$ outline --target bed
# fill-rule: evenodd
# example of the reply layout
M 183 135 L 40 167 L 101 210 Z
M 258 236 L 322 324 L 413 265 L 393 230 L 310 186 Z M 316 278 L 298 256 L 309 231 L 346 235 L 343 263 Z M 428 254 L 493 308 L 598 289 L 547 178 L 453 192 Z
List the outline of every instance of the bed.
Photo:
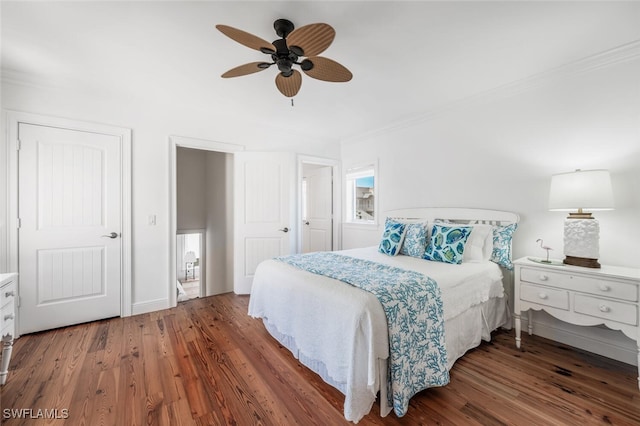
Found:
M 509 324 L 508 298 L 511 293 L 511 239 L 519 219 L 518 214 L 492 210 L 449 208 L 398 209 L 387 213 L 380 245 L 349 250 L 288 256 L 262 262 L 256 269 L 249 306 L 249 316 L 262 319 L 268 332 L 305 365 L 345 395 L 344 412 L 345 418 L 356 423 L 367 414 L 378 396 L 381 416 L 387 416 L 392 409 L 400 417 L 405 414 L 411 397 L 424 388 L 447 385 L 449 378 L 448 372 L 457 359 L 484 340 L 490 340 L 492 330 Z

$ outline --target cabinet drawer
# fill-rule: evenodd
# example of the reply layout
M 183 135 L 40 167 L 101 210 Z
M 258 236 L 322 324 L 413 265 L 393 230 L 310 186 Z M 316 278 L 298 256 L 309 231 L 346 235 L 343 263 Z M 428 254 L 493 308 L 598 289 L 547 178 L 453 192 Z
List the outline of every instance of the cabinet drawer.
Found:
M 569 293 L 564 290 L 557 289 L 521 283 L 520 290 L 520 299 L 526 301 L 542 305 L 565 310 L 569 310 Z
M 8 303 L 13 302 L 16 294 L 16 290 L 15 281 L 11 281 L 3 286 L 0 290 L 0 307 L 2 307 Z
M 15 318 L 15 312 L 14 307 L 15 307 L 13 303 L 10 303 L 3 307 L 2 306 L 2 310 L 0 314 L 0 329 L 4 332 L 7 328 L 11 327 L 11 331 L 13 335 L 13 326 Z
M 1 330 L 0 335 L 0 341 L 8 341 L 13 340 L 15 333 L 14 325 L 12 319 L 10 324 L 9 322 L 6 327 Z
M 634 302 L 638 300 L 638 286 L 636 285 L 616 281 L 597 279 L 585 279 L 584 285 L 581 291 L 584 292 L 608 297 L 623 300 Z
M 574 311 L 578 313 L 634 326 L 638 325 L 638 307 L 636 305 L 599 298 L 586 295 L 576 294 L 574 302 Z
M 523 281 L 540 284 L 547 286 L 564 288 L 563 289 L 604 296 L 633 302 L 638 300 L 638 285 L 626 282 L 612 280 L 605 277 L 596 277 L 584 276 L 567 272 L 557 272 L 532 268 L 521 268 L 520 275 L 520 279 Z

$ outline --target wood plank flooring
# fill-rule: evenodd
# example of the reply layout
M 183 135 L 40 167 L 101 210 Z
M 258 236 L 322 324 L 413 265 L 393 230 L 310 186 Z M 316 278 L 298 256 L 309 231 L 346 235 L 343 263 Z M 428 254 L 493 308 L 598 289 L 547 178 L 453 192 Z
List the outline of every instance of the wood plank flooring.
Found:
M 16 340 L 7 383 L 1 390 L 1 423 L 5 425 L 331 425 L 347 424 L 342 415 L 343 396 L 298 362 L 266 332 L 261 322 L 246 315 L 249 297 L 226 294 L 183 302 L 176 308 L 125 318 L 117 318 L 24 336 Z M 640 425 L 640 400 L 635 367 L 535 337 L 524 336 L 524 351 L 516 350 L 512 331 L 496 331 L 491 343 L 484 343 L 459 360 L 451 371 L 451 383 L 444 387 L 425 390 L 413 398 L 407 415 L 399 419 L 393 413 L 381 419 L 377 404 L 359 425 L 585 425 L 599 424 Z M 16 419 L 17 413 L 29 418 Z

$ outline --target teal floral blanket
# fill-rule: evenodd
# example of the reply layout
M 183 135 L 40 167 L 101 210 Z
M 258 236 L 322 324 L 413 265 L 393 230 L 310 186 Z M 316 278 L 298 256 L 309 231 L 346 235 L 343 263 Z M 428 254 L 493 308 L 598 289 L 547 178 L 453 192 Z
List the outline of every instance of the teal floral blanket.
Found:
M 313 253 L 280 257 L 275 259 L 309 272 L 336 279 L 370 292 L 378 298 L 386 315 L 389 331 L 390 358 L 389 367 L 392 403 L 395 413 L 400 417 L 406 413 L 410 398 L 420 391 L 430 387 L 446 385 L 449 381 L 445 344 L 443 308 L 439 286 L 434 280 L 420 273 L 386 265 L 371 261 L 329 252 Z

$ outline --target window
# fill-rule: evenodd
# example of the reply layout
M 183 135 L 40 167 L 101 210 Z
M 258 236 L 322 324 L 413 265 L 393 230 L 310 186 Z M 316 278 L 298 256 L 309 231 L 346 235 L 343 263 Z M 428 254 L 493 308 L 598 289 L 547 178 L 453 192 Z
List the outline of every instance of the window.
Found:
M 375 165 L 371 164 L 363 167 L 354 168 L 347 170 L 345 178 L 346 186 L 346 222 L 372 224 L 376 223 L 375 209 L 377 205 L 375 195 Z

